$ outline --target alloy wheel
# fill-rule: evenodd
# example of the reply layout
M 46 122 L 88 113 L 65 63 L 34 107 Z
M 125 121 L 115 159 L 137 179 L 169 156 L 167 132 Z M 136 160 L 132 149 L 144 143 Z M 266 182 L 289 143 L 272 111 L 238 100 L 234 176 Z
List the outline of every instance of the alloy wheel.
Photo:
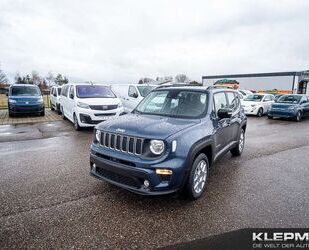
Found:
M 207 177 L 207 165 L 206 161 L 202 160 L 198 163 L 198 164 L 196 168 L 194 173 L 193 184 L 194 191 L 198 194 L 202 192 L 205 186 Z

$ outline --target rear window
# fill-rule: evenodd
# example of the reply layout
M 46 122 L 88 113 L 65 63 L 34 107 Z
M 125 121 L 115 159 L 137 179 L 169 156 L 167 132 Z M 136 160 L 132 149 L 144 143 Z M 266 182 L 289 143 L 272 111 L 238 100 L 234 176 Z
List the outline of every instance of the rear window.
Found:
M 76 93 L 77 97 L 82 98 L 113 98 L 117 97 L 115 95 L 110 88 L 106 86 L 94 85 L 77 85 L 76 88 Z
M 41 95 L 39 88 L 35 86 L 15 86 L 11 88 L 11 95 L 14 96 L 37 96 Z

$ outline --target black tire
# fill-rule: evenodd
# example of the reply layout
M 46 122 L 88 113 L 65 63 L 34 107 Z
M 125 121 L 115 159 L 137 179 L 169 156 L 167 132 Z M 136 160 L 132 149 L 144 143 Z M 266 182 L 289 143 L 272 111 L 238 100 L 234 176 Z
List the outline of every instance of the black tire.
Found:
M 268 119 L 273 119 L 273 116 L 268 115 L 268 117 L 267 115 Z
M 9 111 L 8 114 L 9 117 L 15 117 L 15 114 Z
M 65 119 L 66 121 L 66 118 L 63 111 L 63 107 L 60 107 L 61 111 L 61 115 L 64 121 Z
M 40 116 L 45 116 L 45 108 L 40 114 Z
M 54 108 L 51 102 L 50 103 L 50 108 L 53 112 L 54 110 Z
M 245 143 L 245 132 L 242 128 L 241 130 L 238 142 L 236 146 L 232 149 L 230 151 L 233 156 L 240 156 L 242 153 L 244 149 Z
M 205 190 L 206 187 L 209 174 L 209 162 L 207 157 L 205 154 L 201 153 L 195 159 L 192 165 L 188 178 L 186 185 L 184 190 L 187 197 L 193 200 L 200 198 Z M 196 181 L 198 180 L 194 180 L 196 176 L 197 177 L 199 169 L 204 169 L 205 166 L 205 172 L 203 171 L 199 172 L 202 174 L 200 178 L 201 182 L 195 189 Z M 203 185 L 200 188 L 199 185 Z M 205 164 L 206 165 L 201 165 L 201 164 Z M 197 189 L 197 188 L 201 190 L 197 190 Z
M 301 111 L 298 111 L 295 118 L 295 121 L 300 122 L 302 120 L 302 116 Z
M 55 105 L 57 106 L 57 114 L 60 115 L 61 115 L 60 105 L 59 104 Z
M 263 109 L 264 108 L 260 107 L 257 113 L 258 118 L 259 117 L 262 117 L 263 115 Z
M 81 129 L 80 124 L 79 126 L 78 120 L 75 114 L 73 116 L 74 123 L 74 127 L 76 131 L 80 131 Z

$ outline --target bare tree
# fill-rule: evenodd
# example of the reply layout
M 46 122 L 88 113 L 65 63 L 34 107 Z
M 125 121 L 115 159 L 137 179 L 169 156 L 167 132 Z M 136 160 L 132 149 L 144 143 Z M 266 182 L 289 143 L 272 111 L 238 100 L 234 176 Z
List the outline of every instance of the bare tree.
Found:
M 150 78 L 146 77 L 142 78 L 138 81 L 138 84 L 142 84 L 147 83 L 154 82 L 154 80 Z
M 47 77 L 45 78 L 47 82 L 48 86 L 50 86 L 54 84 L 55 83 L 55 79 L 52 73 L 53 72 L 48 72 Z
M 0 68 L 0 84 L 8 84 L 9 81 L 8 80 L 5 74 L 1 69 L 1 66 Z
M 189 78 L 184 74 L 177 74 L 175 77 L 175 81 L 179 83 L 184 83 L 189 82 Z

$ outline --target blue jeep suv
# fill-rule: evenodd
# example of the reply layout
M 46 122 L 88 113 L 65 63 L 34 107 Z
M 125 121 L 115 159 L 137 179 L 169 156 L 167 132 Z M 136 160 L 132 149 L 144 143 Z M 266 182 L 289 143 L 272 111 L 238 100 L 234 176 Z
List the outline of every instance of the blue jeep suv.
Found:
M 215 161 L 229 151 L 235 156 L 240 156 L 244 148 L 247 119 L 241 106 L 239 97 L 236 91 L 225 89 L 216 89 L 208 90 L 204 87 L 182 86 L 171 86 L 156 88 L 145 98 L 141 102 L 132 113 L 98 124 L 95 129 L 90 154 L 90 175 L 136 193 L 148 195 L 161 195 L 181 191 L 185 191 L 191 199 L 198 199 L 205 189 L 210 169 Z

